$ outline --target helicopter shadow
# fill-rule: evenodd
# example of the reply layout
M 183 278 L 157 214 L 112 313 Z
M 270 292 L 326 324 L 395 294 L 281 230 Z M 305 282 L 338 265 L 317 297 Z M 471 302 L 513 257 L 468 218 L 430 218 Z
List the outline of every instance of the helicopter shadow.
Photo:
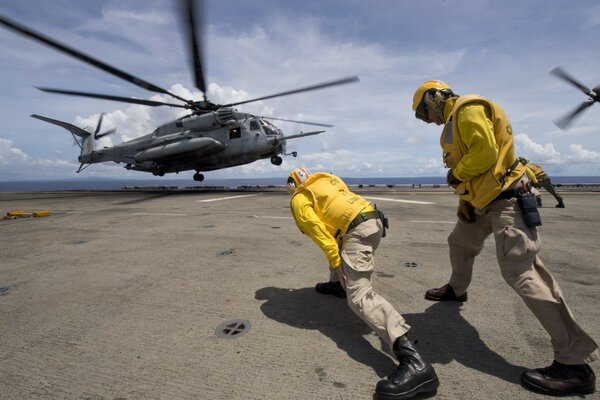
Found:
M 293 289 L 272 287 L 266 287 L 256 291 L 255 296 L 256 300 L 267 300 L 260 307 L 261 311 L 269 318 L 296 328 L 311 330 L 317 330 L 335 342 L 338 348 L 347 353 L 349 357 L 373 369 L 380 378 L 386 376 L 396 368 L 394 360 L 380 350 L 375 348 L 363 337 L 372 332 L 369 326 L 353 313 L 344 299 L 318 294 L 312 287 L 308 288 Z M 382 347 L 386 345 L 382 341 Z
M 501 379 L 511 383 L 518 384 L 520 374 L 528 368 L 512 364 L 488 347 L 482 340 L 476 328 L 461 316 L 461 304 L 453 302 L 436 302 L 421 313 L 403 314 L 404 318 L 411 327 L 409 334 L 410 339 L 418 342 L 418 347 L 425 360 L 433 364 L 446 364 L 455 361 L 467 367 Z

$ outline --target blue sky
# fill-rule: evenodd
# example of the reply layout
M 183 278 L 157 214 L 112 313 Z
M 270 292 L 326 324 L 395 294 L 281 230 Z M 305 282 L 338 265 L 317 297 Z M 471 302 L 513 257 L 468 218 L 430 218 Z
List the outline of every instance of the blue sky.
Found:
M 286 158 L 279 168 L 266 160 L 239 167 L 206 173 L 207 178 L 252 178 L 285 176 L 293 167 L 304 166 L 349 177 L 445 176 L 439 144 L 441 128 L 416 120 L 410 106 L 415 88 L 426 79 L 442 79 L 458 94 L 476 93 L 493 99 L 503 107 L 512 122 L 517 152 L 544 166 L 552 176 L 600 175 L 600 104 L 587 109 L 565 132 L 552 123 L 587 99 L 586 95 L 548 73 L 559 65 L 591 89 L 600 83 L 600 3 L 596 0 L 394 0 L 305 0 L 301 2 L 275 1 L 208 0 L 204 2 L 204 60 L 209 99 L 218 102 L 231 102 L 266 95 L 352 75 L 359 75 L 360 83 L 237 106 L 240 111 L 300 120 L 315 121 L 336 125 L 323 134 L 289 142 L 288 150 L 298 151 L 298 158 Z M 34 89 L 38 86 L 156 99 L 161 97 L 1 27 L 0 90 L 3 100 L 0 109 L 0 174 L 2 180 L 97 177 L 150 178 L 150 174 L 127 171 L 115 163 L 96 164 L 76 175 L 78 152 L 68 131 L 29 117 L 35 113 L 85 126 L 95 126 L 99 113 L 106 112 L 103 128 L 117 127 L 118 133 L 99 142 L 105 146 L 150 133 L 157 125 L 179 116 L 176 110 L 49 94 Z M 193 82 L 174 1 L 159 0 L 79 1 L 0 0 L 0 13 L 141 78 L 188 97 L 201 98 Z M 277 122 L 287 135 L 313 129 L 308 126 Z M 191 178 L 192 172 L 168 177 Z

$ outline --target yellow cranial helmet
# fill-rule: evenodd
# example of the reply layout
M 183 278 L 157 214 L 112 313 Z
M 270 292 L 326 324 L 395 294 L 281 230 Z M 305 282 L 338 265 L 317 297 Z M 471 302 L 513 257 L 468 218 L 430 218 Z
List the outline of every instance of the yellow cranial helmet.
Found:
M 294 190 L 304 183 L 312 173 L 308 169 L 303 167 L 304 168 L 297 168 L 292 171 L 288 177 L 287 184 L 290 189 Z
M 442 81 L 438 80 L 428 80 L 420 85 L 415 92 L 413 98 L 413 104 L 412 108 L 415 113 L 416 118 L 426 121 L 427 115 L 426 108 L 423 100 L 425 93 L 433 89 L 440 90 L 448 90 L 451 94 L 452 92 L 448 84 Z

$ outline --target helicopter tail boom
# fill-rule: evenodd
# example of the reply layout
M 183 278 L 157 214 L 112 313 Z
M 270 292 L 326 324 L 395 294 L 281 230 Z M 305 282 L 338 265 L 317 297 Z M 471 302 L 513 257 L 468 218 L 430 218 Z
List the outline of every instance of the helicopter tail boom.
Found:
M 56 125 L 62 127 L 70 132 L 73 136 L 77 145 L 80 147 L 81 151 L 79 158 L 81 165 L 77 172 L 80 172 L 83 168 L 83 164 L 89 164 L 92 160 L 92 154 L 95 149 L 95 138 L 93 133 L 66 122 L 35 114 L 32 114 L 31 117 Z

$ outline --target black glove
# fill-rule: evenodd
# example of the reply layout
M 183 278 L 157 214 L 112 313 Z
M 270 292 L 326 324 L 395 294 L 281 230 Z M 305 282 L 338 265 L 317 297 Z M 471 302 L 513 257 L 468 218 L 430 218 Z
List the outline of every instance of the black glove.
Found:
M 461 200 L 458 207 L 457 211 L 457 215 L 460 220 L 466 223 L 471 223 L 475 222 L 475 213 L 474 208 L 471 204 L 471 203 Z
M 450 169 L 447 174 L 446 180 L 448 185 L 454 187 L 458 186 L 461 182 L 460 180 L 455 177 L 451 169 Z

